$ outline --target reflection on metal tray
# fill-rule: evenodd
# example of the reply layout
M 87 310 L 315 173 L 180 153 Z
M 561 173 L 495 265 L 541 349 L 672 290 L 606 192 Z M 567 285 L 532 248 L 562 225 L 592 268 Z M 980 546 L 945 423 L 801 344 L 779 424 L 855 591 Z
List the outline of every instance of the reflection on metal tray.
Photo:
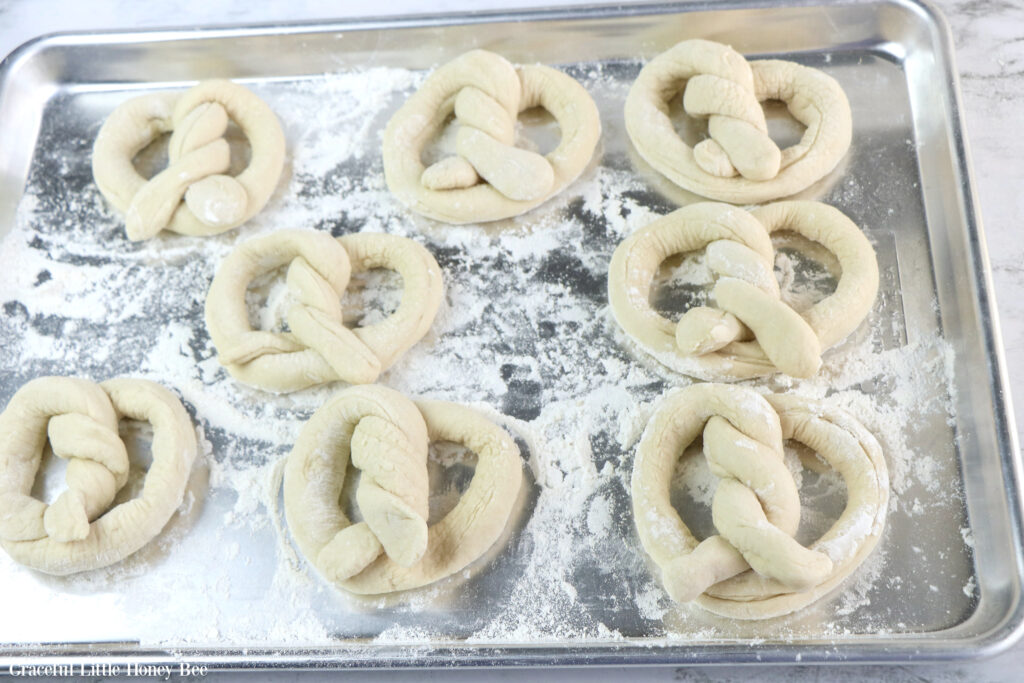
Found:
M 267 475 L 288 444 L 226 427 L 196 408 L 190 396 L 223 389 L 201 381 L 174 387 L 186 400 L 212 446 L 207 465 L 192 476 L 195 504 L 175 519 L 156 546 L 119 571 L 84 583 L 30 575 L 8 562 L 0 564 L 5 580 L 54 611 L 52 626 L 0 628 L 0 665 L 104 656 L 104 662 L 202 662 L 216 668 L 669 663 L 947 659 L 993 653 L 1013 640 L 1022 626 L 1019 473 L 984 248 L 966 168 L 949 38 L 941 18 L 911 0 L 719 9 L 687 3 L 233 29 L 55 36 L 31 43 L 6 59 L 0 76 L 0 235 L 25 217 L 28 246 L 58 264 L 100 268 L 98 252 L 68 248 L 68 238 L 105 246 L 143 277 L 167 277 L 162 258 L 194 281 L 187 301 L 161 300 L 90 333 L 107 335 L 120 352 L 101 362 L 73 340 L 91 329 L 77 314 L 37 315 L 31 286 L 2 289 L 0 399 L 6 400 L 28 376 L 68 369 L 95 377 L 135 371 L 169 319 L 197 330 L 175 348 L 202 365 L 212 358 L 201 315 L 201 299 L 215 263 L 198 263 L 187 239 L 169 238 L 157 260 L 151 247 L 129 245 L 91 184 L 88 149 L 101 121 L 116 104 L 140 90 L 170 88 L 210 76 L 242 79 L 271 102 L 308 102 L 314 124 L 318 83 L 380 67 L 422 72 L 474 46 L 494 50 L 514 61 L 561 65 L 590 89 L 601 111 L 604 130 L 599 160 L 563 196 L 540 209 L 464 239 L 502 240 L 552 232 L 577 237 L 538 262 L 503 253 L 486 263 L 469 263 L 445 229 L 394 210 L 445 267 L 448 289 L 483 287 L 503 303 L 558 288 L 560 305 L 577 305 L 591 321 L 563 331 L 552 320 L 506 321 L 507 311 L 487 307 L 462 334 L 480 339 L 479 358 L 466 358 L 465 376 L 476 377 L 476 363 L 499 361 L 501 388 L 482 387 L 474 400 L 521 421 L 523 454 L 533 468 L 507 541 L 475 573 L 420 598 L 417 607 L 399 601 L 344 602 L 314 578 L 278 586 L 274 566 L 289 551 L 273 524 L 224 528 L 224 520 L 250 503 L 265 518 L 281 522 L 263 479 L 252 479 L 250 492 L 223 483 L 224 472 L 244 461 Z M 853 347 L 883 354 L 939 337 L 952 349 L 951 384 L 934 377 L 932 401 L 890 441 L 915 443 L 912 452 L 927 452 L 931 480 L 950 483 L 939 491 L 910 476 L 897 496 L 880 549 L 884 556 L 858 607 L 844 612 L 832 597 L 790 618 L 749 625 L 674 610 L 659 593 L 636 542 L 626 493 L 632 448 L 618 423 L 594 419 L 580 447 L 602 490 L 607 535 L 598 543 L 587 540 L 587 517 L 565 527 L 576 559 L 557 588 L 573 598 L 553 622 L 520 631 L 488 632 L 545 552 L 529 527 L 534 510 L 559 504 L 529 432 L 549 401 L 570 401 L 602 391 L 598 378 L 582 387 L 560 385 L 559 362 L 580 362 L 580 343 L 602 358 L 637 367 L 629 398 L 639 406 L 660 396 L 676 380 L 627 352 L 605 323 L 602 270 L 622 234 L 607 216 L 588 210 L 594 194 L 598 205 L 662 213 L 694 198 L 668 188 L 638 161 L 628 145 L 621 114 L 624 94 L 643 61 L 689 36 L 729 43 L 745 55 L 787 58 L 824 69 L 843 83 L 854 110 L 854 146 L 839 170 L 802 195 L 834 204 L 864 228 L 878 251 L 883 283 L 869 329 L 825 358 L 829 364 Z M 321 177 L 295 178 L 326 193 L 342 193 L 361 177 L 379 177 L 378 131 L 412 86 L 408 83 L 385 96 L 362 138 Z M 282 399 L 271 421 L 298 426 L 326 393 Z M 881 370 L 844 389 L 868 394 L 884 409 L 899 387 Z M 23 351 L 26 330 L 40 339 L 69 338 L 49 360 Z M 599 180 L 613 174 L 636 178 L 625 197 L 609 197 Z M 524 264 L 537 270 L 529 290 L 501 277 Z M 347 215 L 315 226 L 339 232 L 360 228 L 359 216 Z M 290 607 L 265 602 L 270 591 L 293 591 L 303 599 Z M 465 466 L 434 471 L 456 489 L 466 483 Z M 455 398 L 450 387 L 430 389 L 402 379 L 409 388 Z M 217 545 L 231 546 L 233 561 L 208 550 Z M 165 581 L 157 595 L 142 592 L 148 581 Z M 325 630 L 308 633 L 300 626 L 312 617 Z M 236 237 L 210 242 L 223 255 Z M 212 622 L 195 616 L 206 606 L 219 614 Z M 256 227 L 273 221 L 273 200 Z M 18 206 L 24 189 L 38 205 Z M 822 494 L 824 510 L 836 505 L 835 496 Z M 210 583 L 192 592 L 195 575 Z

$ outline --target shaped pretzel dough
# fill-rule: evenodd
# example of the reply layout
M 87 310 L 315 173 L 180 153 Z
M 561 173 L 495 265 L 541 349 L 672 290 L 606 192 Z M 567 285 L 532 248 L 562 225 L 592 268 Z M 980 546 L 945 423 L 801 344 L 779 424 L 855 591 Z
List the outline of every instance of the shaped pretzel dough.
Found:
M 560 71 L 541 65 L 514 65 L 498 55 L 482 50 L 469 51 L 437 69 L 389 121 L 383 138 L 383 158 L 386 182 L 393 193 L 415 212 L 448 223 L 486 222 L 518 215 L 544 202 L 577 178 L 591 159 L 600 134 L 600 120 L 596 106 L 582 85 Z M 536 106 L 544 108 L 558 121 L 562 138 L 557 148 L 545 156 L 513 146 L 518 113 Z M 461 124 L 456 141 L 457 153 L 426 168 L 422 161 L 423 150 L 442 129 L 452 113 Z
M 719 615 L 747 619 L 760 619 L 783 615 L 804 607 L 832 590 L 868 557 L 883 531 L 888 501 L 888 473 L 881 449 L 874 437 L 851 416 L 821 403 L 792 396 L 762 396 L 749 389 L 731 385 L 697 384 L 663 399 L 638 446 L 631 483 L 634 516 L 643 546 L 657 564 L 667 593 L 678 602 L 696 601 L 702 607 Z M 793 539 L 800 521 L 800 503 L 794 480 L 783 462 L 783 440 L 792 439 L 809 446 L 843 477 L 847 486 L 847 506 L 838 519 L 822 537 L 806 548 Z M 697 542 L 670 502 L 670 483 L 678 456 L 700 435 L 710 470 L 720 478 L 712 504 L 713 520 L 719 534 Z
M 126 233 L 131 240 L 149 239 L 164 229 L 187 235 L 212 235 L 227 231 L 247 221 L 265 206 L 282 172 L 285 148 L 284 136 L 278 120 L 265 103 L 244 87 L 222 79 L 202 82 L 182 94 L 146 95 L 127 101 L 114 110 L 101 128 L 93 148 L 93 175 L 104 197 L 125 215 Z M 148 180 L 140 175 L 132 163 L 135 156 L 162 134 L 171 132 L 168 147 L 169 167 Z M 230 149 L 223 135 L 232 119 L 248 138 L 251 149 L 249 165 L 236 177 L 225 175 L 230 165 Z
M 63 575 L 108 566 L 132 554 L 158 534 L 181 503 L 190 470 L 198 449 L 192 422 L 176 397 L 158 384 L 138 379 L 113 379 L 98 385 L 84 379 L 45 377 L 28 382 L 14 396 L 0 417 L 0 544 L 17 562 L 48 574 Z M 128 455 L 117 429 L 121 417 L 146 421 L 153 425 L 152 461 L 139 497 L 107 509 L 128 478 Z M 30 496 L 47 439 L 55 455 L 68 460 L 66 472 L 67 489 L 50 506 Z
M 440 266 L 426 249 L 410 239 L 385 234 L 361 233 L 334 238 L 323 232 L 284 230 L 243 243 L 223 261 L 212 283 L 206 301 L 206 322 L 221 363 L 240 381 L 272 391 L 287 392 L 341 379 L 354 384 L 371 383 L 405 351 L 427 334 L 443 295 Z M 350 330 L 343 325 L 341 302 L 351 274 L 376 268 L 396 270 L 403 279 L 403 297 L 396 311 L 382 321 Z M 287 284 L 294 303 L 288 311 L 289 334 L 251 329 L 245 296 L 249 283 L 258 276 L 288 264 Z
M 832 171 L 847 151 L 851 142 L 852 124 L 849 103 L 839 83 L 822 72 L 790 62 L 775 60 L 748 61 L 728 46 L 704 40 L 685 40 L 653 59 L 641 71 L 627 97 L 625 108 L 626 129 L 639 154 L 655 169 L 682 188 L 711 199 L 740 204 L 757 204 L 798 193 Z M 781 151 L 768 136 L 766 122 L 760 103 L 766 100 L 784 100 L 792 116 L 807 127 L 799 143 Z M 692 148 L 679 137 L 669 116 L 668 102 L 682 90 L 684 108 L 690 116 L 707 117 L 709 138 Z
M 878 286 L 878 269 L 873 249 L 863 233 L 840 211 L 822 203 L 789 201 L 767 205 L 749 212 L 726 204 L 700 203 L 684 207 L 635 232 L 615 249 L 609 270 L 608 297 L 615 320 L 641 347 L 672 368 L 701 379 L 740 379 L 782 372 L 797 377 L 810 377 L 820 368 L 822 351 L 838 343 L 857 327 L 873 306 Z M 778 230 L 790 230 L 822 245 L 836 256 L 842 271 L 836 291 L 799 314 L 782 301 L 774 272 L 774 254 L 769 235 Z M 650 286 L 661 263 L 670 256 L 706 248 L 707 262 L 717 279 L 711 294 L 717 306 L 690 308 L 676 324 L 653 310 L 649 301 Z
M 518 448 L 506 432 L 473 410 L 450 403 L 431 401 L 412 402 L 393 390 L 376 385 L 348 388 L 319 409 L 304 427 L 286 463 L 284 477 L 284 503 L 288 525 L 299 549 L 329 582 L 356 594 L 379 594 L 410 589 L 429 584 L 463 569 L 490 548 L 503 532 L 521 486 L 522 466 Z M 479 455 L 472 481 L 455 508 L 436 524 L 426 527 L 429 486 L 426 467 L 428 442 L 442 440 L 462 444 Z M 364 522 L 352 523 L 341 510 L 339 504 L 349 460 L 362 472 L 356 498 Z

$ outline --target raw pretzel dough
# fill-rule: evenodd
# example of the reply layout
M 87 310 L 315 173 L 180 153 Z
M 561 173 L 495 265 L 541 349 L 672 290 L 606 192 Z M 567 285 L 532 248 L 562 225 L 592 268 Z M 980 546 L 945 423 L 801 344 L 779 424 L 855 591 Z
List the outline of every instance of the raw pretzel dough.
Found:
M 783 615 L 804 607 L 832 590 L 870 554 L 883 530 L 888 501 L 888 473 L 881 449 L 874 437 L 851 416 L 821 403 L 793 396 L 773 395 L 765 397 L 744 387 L 698 383 L 663 399 L 638 446 L 632 478 L 633 513 L 643 546 L 659 566 L 667 593 L 678 602 L 693 601 L 716 614 L 743 619 L 760 619 Z M 791 438 L 810 447 L 843 476 L 847 486 L 847 506 L 830 530 L 806 549 L 793 539 L 800 521 L 800 505 L 795 482 L 783 462 L 783 441 Z M 704 453 L 712 472 L 720 478 L 712 504 L 713 521 L 719 533 L 698 543 L 670 503 L 670 484 L 675 463 L 687 446 L 702 435 Z
M 410 589 L 429 584 L 463 569 L 490 548 L 503 532 L 521 486 L 522 466 L 517 446 L 502 429 L 474 411 L 456 404 L 434 401 L 412 402 L 393 390 L 376 385 L 348 388 L 319 409 L 304 427 L 286 463 L 284 477 L 284 504 L 289 527 L 299 549 L 325 578 L 342 589 L 359 594 L 378 594 Z M 479 456 L 471 484 L 454 509 L 433 526 L 426 527 L 429 486 L 426 467 L 428 441 L 450 441 L 464 445 Z M 350 458 L 362 474 L 355 497 L 365 521 L 353 524 L 338 506 Z
M 28 382 L 16 393 L 0 417 L 0 544 L 17 562 L 49 574 L 64 575 L 111 565 L 133 553 L 157 535 L 181 503 L 187 479 L 198 448 L 194 429 L 186 411 L 171 392 L 152 382 L 135 379 L 112 379 L 99 385 L 79 378 L 45 377 Z M 146 421 L 153 425 L 152 460 L 140 496 L 107 510 L 128 477 L 128 455 L 117 429 L 121 417 Z M 30 496 L 48 437 L 55 455 L 68 460 L 65 477 L 68 487 L 50 506 Z
M 113 111 L 100 130 L 93 148 L 93 174 L 100 191 L 116 208 L 125 213 L 126 231 L 131 240 L 149 239 L 164 229 L 187 235 L 212 235 L 227 231 L 247 221 L 262 209 L 274 190 L 283 168 L 285 144 L 279 121 L 265 103 L 244 87 L 225 80 L 208 80 L 181 94 L 146 95 L 127 101 Z M 168 148 L 169 166 L 148 181 L 133 166 L 134 157 L 163 133 L 171 132 Z M 230 164 L 230 148 L 223 137 L 230 119 L 236 122 L 249 140 L 251 151 L 249 164 L 236 178 L 225 174 Z
M 390 190 L 415 212 L 448 223 L 486 222 L 518 215 L 544 202 L 577 178 L 590 161 L 600 135 L 600 120 L 596 106 L 582 85 L 561 72 L 543 65 L 515 66 L 500 56 L 483 50 L 471 50 L 437 69 L 390 120 L 384 133 L 383 154 L 385 177 Z M 536 106 L 544 107 L 558 121 L 562 138 L 557 148 L 545 156 L 513 146 L 518 113 Z M 440 132 L 452 112 L 462 125 L 457 134 L 457 155 L 442 160 L 425 169 L 421 158 L 425 147 Z
M 822 72 L 790 62 L 774 60 L 747 61 L 729 46 L 704 40 L 685 40 L 650 61 L 641 71 L 626 99 L 625 114 L 626 129 L 639 154 L 655 169 L 679 186 L 707 198 L 740 204 L 756 204 L 798 193 L 833 170 L 850 147 L 852 125 L 849 103 L 839 83 Z M 784 100 L 793 116 L 807 127 L 799 143 L 781 151 L 768 136 L 765 118 L 760 103 L 766 100 Z M 669 115 L 668 102 L 682 90 L 684 108 L 689 115 L 708 118 L 709 138 L 691 148 L 676 132 Z
M 675 361 L 670 366 L 702 379 L 746 378 L 781 372 L 797 377 L 810 377 L 820 368 L 822 351 L 838 343 L 858 326 L 872 308 L 878 288 L 878 270 L 874 251 L 863 233 L 839 210 L 818 202 L 792 201 L 767 205 L 749 212 L 726 204 L 705 202 L 684 207 L 635 232 L 616 249 L 609 268 L 608 292 L 613 314 L 626 333 L 657 358 Z M 774 253 L 769 234 L 787 229 L 819 243 L 835 255 L 843 272 L 834 292 L 799 314 L 782 301 L 774 272 Z M 661 263 L 670 256 L 707 248 L 708 265 L 718 278 L 711 294 L 718 307 L 696 307 L 686 312 L 676 324 L 654 311 L 649 302 L 650 286 Z
M 361 233 L 334 238 L 323 232 L 284 230 L 243 243 L 223 261 L 212 283 L 206 301 L 206 322 L 221 363 L 240 381 L 273 391 L 286 392 L 340 379 L 354 384 L 373 383 L 397 358 L 425 335 L 434 318 L 443 295 L 440 266 L 426 249 L 410 239 L 385 234 Z M 341 301 L 352 273 L 383 267 L 399 272 L 403 281 L 403 297 L 397 309 L 383 321 L 349 330 L 343 325 Z M 287 283 L 294 302 L 288 312 L 289 334 L 251 329 L 245 295 L 252 279 L 288 264 Z

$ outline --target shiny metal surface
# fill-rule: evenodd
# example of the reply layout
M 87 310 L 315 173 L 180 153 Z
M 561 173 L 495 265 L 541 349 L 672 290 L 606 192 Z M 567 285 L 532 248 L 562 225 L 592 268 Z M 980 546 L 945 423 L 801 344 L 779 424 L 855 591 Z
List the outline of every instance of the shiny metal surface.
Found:
M 815 624 L 825 613 L 816 609 L 782 625 L 720 625 L 714 639 L 696 634 L 670 643 L 657 639 L 654 624 L 614 599 L 621 576 L 582 569 L 573 578 L 582 606 L 596 619 L 625 636 L 617 642 L 583 638 L 475 644 L 464 642 L 481 618 L 472 596 L 495 595 L 518 564 L 516 543 L 446 612 L 407 613 L 383 611 L 335 621 L 335 638 L 328 643 L 225 645 L 216 638 L 153 648 L 162 633 L 131 633 L 131 627 L 34 643 L 4 634 L 0 665 L 63 661 L 168 663 L 201 661 L 217 668 L 270 668 L 638 663 L 694 663 L 945 660 L 995 653 L 1019 636 L 1024 615 L 1021 600 L 1022 573 L 1020 472 L 981 228 L 977 220 L 960 125 L 955 72 L 945 24 L 928 7 L 905 1 L 763 7 L 756 3 L 690 3 L 509 14 L 433 17 L 320 25 L 55 36 L 30 43 L 3 62 L 0 77 L 0 235 L 8 231 L 26 180 L 46 171 L 45 147 L 91 138 L 106 112 L 128 92 L 216 76 L 242 79 L 266 89 L 319 74 L 375 66 L 427 69 L 472 47 L 492 48 L 514 61 L 598 65 L 617 82 L 629 83 L 640 62 L 686 37 L 702 37 L 729 43 L 747 55 L 788 58 L 823 68 L 842 82 L 854 107 L 854 147 L 843 168 L 811 194 L 842 209 L 866 230 L 878 248 L 883 275 L 882 313 L 895 321 L 886 349 L 937 333 L 954 345 L 955 423 L 934 417 L 913 430 L 926 441 L 943 475 L 962 482 L 963 496 L 936 497 L 926 491 L 910 491 L 935 508 L 926 520 L 894 511 L 883 543 L 890 563 L 918 576 L 919 583 L 894 587 L 878 581 L 870 608 L 845 620 L 842 633 L 822 634 Z M 621 122 L 621 99 L 599 99 L 604 127 L 604 165 L 634 164 Z M 414 647 L 373 643 L 371 637 L 392 620 L 417 626 L 445 624 L 449 637 Z M 220 605 L 228 614 L 258 609 L 259 565 L 244 568 L 253 578 L 253 595 Z M 933 549 L 943 561 L 918 567 L 909 540 Z M 653 189 L 636 200 L 671 209 L 656 178 L 646 176 Z M 636 543 L 627 515 L 616 528 L 623 544 Z M 69 176 L 77 182 L 89 183 L 87 158 Z M 607 438 L 596 456 L 625 458 Z M 274 541 L 269 528 L 266 537 L 238 539 L 254 549 Z M 0 397 L 6 400 L 17 386 L 8 373 Z M 970 527 L 974 551 L 962 543 L 961 529 Z M 210 533 L 201 519 L 189 533 Z M 961 589 L 973 576 L 977 587 L 972 594 Z M 231 501 L 211 499 L 207 507 L 229 506 Z M 161 610 L 156 600 L 137 609 Z

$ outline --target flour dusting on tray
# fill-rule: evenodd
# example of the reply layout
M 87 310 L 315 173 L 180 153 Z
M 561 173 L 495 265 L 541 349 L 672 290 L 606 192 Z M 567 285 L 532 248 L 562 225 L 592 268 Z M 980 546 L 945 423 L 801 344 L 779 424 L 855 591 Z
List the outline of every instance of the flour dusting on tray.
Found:
M 381 132 L 390 115 L 424 78 L 423 73 L 383 68 L 251 85 L 283 121 L 289 152 L 284 178 L 265 209 L 241 229 L 206 239 L 164 234 L 140 244 L 127 241 L 121 218 L 103 201 L 90 176 L 90 148 L 103 116 L 131 93 L 67 93 L 56 96 L 47 110 L 16 224 L 0 246 L 0 399 L 36 375 L 63 374 L 98 379 L 127 375 L 157 380 L 180 395 L 196 422 L 204 449 L 182 509 L 156 542 L 118 566 L 63 579 L 31 573 L 0 553 L 0 569 L 17 623 L 0 628 L 2 643 L 137 639 L 144 646 L 347 647 L 354 658 L 397 647 L 410 654 L 458 644 L 674 644 L 736 638 L 812 639 L 917 628 L 909 606 L 875 598 L 901 590 L 911 604 L 924 583 L 948 581 L 939 560 L 971 564 L 968 547 L 924 538 L 911 550 L 905 541 L 938 521 L 965 528 L 950 418 L 950 349 L 937 335 L 907 335 L 899 307 L 899 273 L 883 268 L 882 301 L 848 341 L 825 354 L 825 367 L 813 380 L 768 379 L 747 385 L 826 399 L 854 413 L 882 442 L 893 484 L 889 526 L 874 556 L 832 595 L 789 617 L 755 625 L 732 622 L 668 601 L 636 538 L 628 493 L 633 450 L 656 401 L 671 387 L 690 383 L 631 348 L 607 312 L 606 273 L 613 249 L 627 234 L 678 206 L 628 150 L 620 108 L 638 62 L 569 68 L 591 93 L 602 111 L 604 133 L 596 162 L 566 191 L 525 216 L 483 226 L 444 226 L 410 213 L 386 191 L 379 154 Z M 475 405 L 508 428 L 522 448 L 527 479 L 508 534 L 483 561 L 434 586 L 387 598 L 345 597 L 319 579 L 291 544 L 279 497 L 280 465 L 305 420 L 343 384 L 278 396 L 238 384 L 219 365 L 202 316 L 207 287 L 220 261 L 241 241 L 284 227 L 332 232 L 384 231 L 418 240 L 432 252 L 443 269 L 446 298 L 431 331 L 379 380 L 402 393 Z M 805 511 L 799 539 L 807 543 L 830 526 L 845 503 L 845 486 L 836 475 L 804 469 L 790 453 Z M 701 457 L 685 456 L 677 469 L 673 497 L 695 530 L 712 534 L 708 507 L 715 481 Z M 373 272 L 344 301 L 348 313 L 371 320 L 397 305 L 398 276 Z M 434 519 L 450 507 L 471 476 L 473 461 L 434 447 Z M 699 256 L 667 267 L 657 299 L 670 310 L 674 299 L 704 296 L 707 270 Z M 810 299 L 829 279 L 787 250 L 776 267 L 796 299 Z M 280 287 L 269 281 L 253 298 L 254 320 L 279 325 Z M 818 197 L 848 211 L 842 197 L 858 196 L 854 168 Z M 919 437 L 939 429 L 949 433 L 947 450 L 919 449 Z M 881 257 L 892 245 L 885 225 L 865 226 Z M 542 146 L 557 128 L 542 121 L 521 133 Z M 968 606 L 976 591 L 972 580 L 954 588 Z M 63 484 L 51 473 L 44 488 L 50 495 Z

